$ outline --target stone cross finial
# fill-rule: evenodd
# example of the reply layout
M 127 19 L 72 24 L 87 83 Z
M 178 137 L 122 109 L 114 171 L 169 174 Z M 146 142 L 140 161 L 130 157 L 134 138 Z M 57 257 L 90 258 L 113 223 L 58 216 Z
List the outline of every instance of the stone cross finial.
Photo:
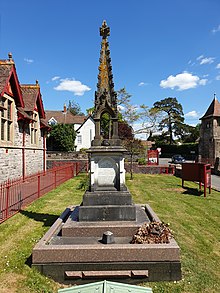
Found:
M 107 25 L 106 21 L 104 20 L 101 27 L 100 28 L 100 36 L 104 37 L 102 38 L 105 39 L 109 36 L 110 36 L 110 29 Z

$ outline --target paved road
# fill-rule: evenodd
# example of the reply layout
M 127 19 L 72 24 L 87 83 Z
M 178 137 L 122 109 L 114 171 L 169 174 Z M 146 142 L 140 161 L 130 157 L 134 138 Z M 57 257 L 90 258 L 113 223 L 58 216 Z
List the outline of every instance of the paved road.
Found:
M 219 191 L 220 191 L 220 176 L 215 175 L 211 175 L 212 185 L 213 188 Z M 171 158 L 159 158 L 159 164 L 162 165 L 166 165 L 170 163 L 171 163 Z M 191 161 L 185 161 L 188 162 L 193 162 Z

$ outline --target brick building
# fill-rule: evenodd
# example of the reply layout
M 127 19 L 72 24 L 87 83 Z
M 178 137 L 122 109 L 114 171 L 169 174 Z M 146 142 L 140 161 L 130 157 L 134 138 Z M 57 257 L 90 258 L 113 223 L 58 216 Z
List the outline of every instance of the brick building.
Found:
M 216 161 L 217 157 L 219 161 L 220 155 L 220 104 L 215 95 L 214 94 L 214 98 L 203 117 L 200 118 L 201 122 L 200 134 L 199 149 L 200 161 L 209 163 L 213 165 L 217 162 Z
M 33 174 L 46 169 L 46 136 L 49 128 L 45 119 L 45 114 L 40 89 L 38 82 L 32 85 L 21 85 L 19 82 L 14 61 L 13 61 L 11 53 L 7 60 L 0 60 L 0 171 L 0 183 L 8 179 L 13 179 Z

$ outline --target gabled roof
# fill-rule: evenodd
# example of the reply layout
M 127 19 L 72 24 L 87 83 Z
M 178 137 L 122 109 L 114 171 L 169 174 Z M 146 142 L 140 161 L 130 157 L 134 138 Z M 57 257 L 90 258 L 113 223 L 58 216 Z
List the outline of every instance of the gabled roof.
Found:
M 40 91 L 40 87 L 37 81 L 36 80 L 36 84 L 20 85 L 23 98 L 24 102 L 24 110 L 27 111 L 33 111 L 37 108 L 40 118 L 44 118 L 45 120 L 45 114 L 43 106 L 43 104 Z
M 67 111 L 66 112 L 62 111 L 54 111 L 46 110 L 45 112 L 46 116 L 46 120 L 48 121 L 52 118 L 54 118 L 58 123 L 71 124 L 82 124 L 86 118 L 85 116 L 74 115 Z
M 27 113 L 26 113 L 22 107 L 17 107 L 18 115 L 18 120 L 22 119 L 23 121 L 23 119 L 31 121 L 33 120 L 32 116 L 31 116 Z
M 214 94 L 214 98 L 206 112 L 203 117 L 200 118 L 200 120 L 201 120 L 212 117 L 220 117 L 220 104 L 215 95 Z
M 40 118 L 40 128 L 47 128 L 45 129 L 50 130 L 51 128 L 49 124 L 47 123 L 46 119 Z
M 94 122 L 94 120 L 92 116 L 91 115 L 87 116 L 87 117 L 84 121 L 79 127 L 76 131 L 77 133 L 80 129 L 81 128 L 82 128 L 85 123 L 90 119 Z
M 7 60 L 0 60 L 0 95 L 3 96 L 5 92 L 6 93 L 13 96 L 15 100 L 16 105 L 19 107 L 24 107 L 24 105 L 21 92 L 19 83 L 18 79 L 14 62 L 12 59 L 12 56 L 10 52 L 9 54 L 9 59 Z

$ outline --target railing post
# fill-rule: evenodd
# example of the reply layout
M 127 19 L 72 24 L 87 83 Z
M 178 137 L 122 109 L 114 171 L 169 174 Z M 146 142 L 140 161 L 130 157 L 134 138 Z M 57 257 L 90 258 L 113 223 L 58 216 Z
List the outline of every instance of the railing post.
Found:
M 76 162 L 76 175 L 77 177 L 79 170 L 78 172 L 79 168 L 79 162 Z
M 6 187 L 6 220 L 8 218 L 9 212 L 9 192 L 10 186 L 10 182 L 8 179 Z
M 38 174 L 38 199 L 40 196 L 40 174 Z
M 56 171 L 55 169 L 54 175 L 54 179 L 55 183 L 54 181 L 55 185 L 55 189 L 56 187 L 57 183 L 56 180 L 56 176 L 57 178 L 56 174 L 57 176 Z
M 203 168 L 204 184 L 204 197 L 206 197 L 206 191 L 207 183 L 206 170 L 206 165 L 204 165 Z

